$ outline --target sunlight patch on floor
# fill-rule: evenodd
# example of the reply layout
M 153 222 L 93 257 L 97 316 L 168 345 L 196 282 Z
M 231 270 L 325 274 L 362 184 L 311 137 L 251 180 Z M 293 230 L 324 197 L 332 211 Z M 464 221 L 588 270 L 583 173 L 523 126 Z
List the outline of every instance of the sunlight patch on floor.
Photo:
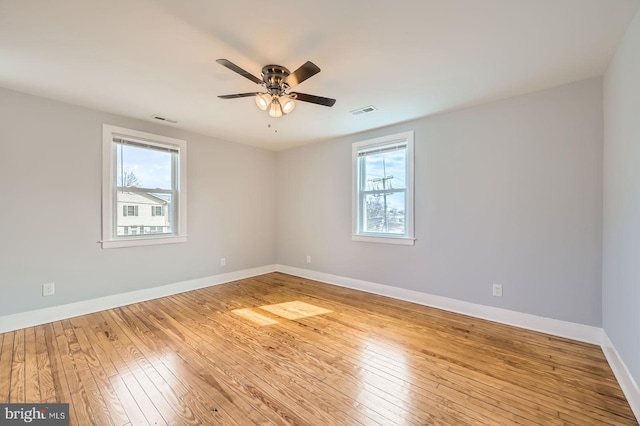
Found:
M 245 308 L 243 309 L 236 309 L 232 311 L 235 314 L 258 325 L 264 326 L 265 325 L 271 325 L 279 322 L 259 313 L 251 309 Z
M 331 313 L 332 311 L 303 302 L 295 301 L 277 304 L 261 306 L 260 308 L 273 314 L 290 320 L 294 320 L 307 317 Z

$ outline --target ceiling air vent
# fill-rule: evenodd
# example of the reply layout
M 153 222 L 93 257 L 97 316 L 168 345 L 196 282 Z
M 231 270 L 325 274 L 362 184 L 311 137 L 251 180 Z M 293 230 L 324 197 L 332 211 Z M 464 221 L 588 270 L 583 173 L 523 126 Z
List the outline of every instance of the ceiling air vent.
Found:
M 373 112 L 378 110 L 374 106 L 371 105 L 350 111 L 351 114 L 355 116 Z
M 151 117 L 156 120 L 169 123 L 176 124 L 177 122 L 177 121 L 169 119 L 168 118 L 157 115 L 152 115 Z

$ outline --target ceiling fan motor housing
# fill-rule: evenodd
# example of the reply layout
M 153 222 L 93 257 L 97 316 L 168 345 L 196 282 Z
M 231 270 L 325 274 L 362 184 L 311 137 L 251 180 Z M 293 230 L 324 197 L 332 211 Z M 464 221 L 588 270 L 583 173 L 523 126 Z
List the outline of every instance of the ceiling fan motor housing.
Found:
M 282 66 L 278 65 L 265 65 L 262 70 L 262 77 L 266 87 L 272 95 L 280 95 L 289 87 L 284 81 L 285 78 L 290 75 L 290 71 L 286 68 Z

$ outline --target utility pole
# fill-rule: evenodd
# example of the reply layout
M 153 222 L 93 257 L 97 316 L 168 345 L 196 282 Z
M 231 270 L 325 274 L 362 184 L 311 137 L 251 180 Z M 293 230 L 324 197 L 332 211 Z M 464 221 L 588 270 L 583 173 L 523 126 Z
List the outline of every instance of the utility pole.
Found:
M 375 195 L 376 197 L 383 196 L 384 219 L 384 227 L 381 231 L 388 231 L 388 220 L 387 199 L 387 195 L 392 193 L 390 192 L 386 192 L 386 184 L 387 180 L 391 180 L 395 177 L 393 175 L 387 176 L 386 173 L 386 164 L 384 156 L 383 159 L 383 177 L 381 178 L 371 179 L 370 182 L 375 183 L 382 182 L 383 190 L 382 194 Z M 390 184 L 390 189 L 392 189 Z

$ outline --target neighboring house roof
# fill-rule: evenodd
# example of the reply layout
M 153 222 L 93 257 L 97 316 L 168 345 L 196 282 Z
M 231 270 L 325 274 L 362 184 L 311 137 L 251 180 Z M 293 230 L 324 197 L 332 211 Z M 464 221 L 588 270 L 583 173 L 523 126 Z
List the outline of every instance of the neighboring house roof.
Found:
M 165 205 L 169 203 L 165 200 L 149 193 L 127 192 L 122 192 L 118 194 L 118 203 L 123 204 L 128 204 L 126 203 L 135 204 L 163 205 Z

